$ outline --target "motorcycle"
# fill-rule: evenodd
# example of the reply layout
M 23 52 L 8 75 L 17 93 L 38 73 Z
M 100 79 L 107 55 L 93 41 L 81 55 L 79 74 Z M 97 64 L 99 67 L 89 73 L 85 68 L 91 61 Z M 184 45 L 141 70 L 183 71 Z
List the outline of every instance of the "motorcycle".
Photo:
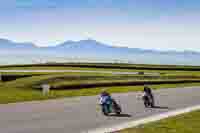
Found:
M 154 107 L 154 101 L 153 96 L 148 95 L 144 95 L 142 98 L 144 102 L 144 106 L 147 108 L 148 107 Z
M 102 104 L 101 105 L 102 111 L 105 116 L 107 116 L 112 113 L 114 113 L 118 115 L 120 115 L 121 111 L 122 111 L 120 106 L 114 99 L 110 99 L 112 100 L 106 102 Z

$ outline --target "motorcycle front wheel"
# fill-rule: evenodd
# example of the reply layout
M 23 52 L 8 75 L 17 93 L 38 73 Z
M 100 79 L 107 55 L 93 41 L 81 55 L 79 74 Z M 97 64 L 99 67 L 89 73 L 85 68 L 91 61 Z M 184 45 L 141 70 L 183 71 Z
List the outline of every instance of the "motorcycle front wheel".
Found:
M 106 109 L 105 105 L 101 105 L 102 111 L 102 113 L 106 116 L 110 115 L 109 114 L 108 109 Z

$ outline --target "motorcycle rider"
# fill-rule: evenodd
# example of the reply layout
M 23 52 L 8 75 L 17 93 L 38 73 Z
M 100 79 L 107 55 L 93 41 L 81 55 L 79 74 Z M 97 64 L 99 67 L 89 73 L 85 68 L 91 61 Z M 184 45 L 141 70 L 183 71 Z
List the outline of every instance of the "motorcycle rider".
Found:
M 112 112 L 114 111 L 116 114 L 120 114 L 121 112 L 121 108 L 119 104 L 114 100 L 108 92 L 104 89 L 100 95 L 100 103 L 104 110 L 103 113 L 105 110 L 106 114 L 107 115 Z
M 146 85 L 144 85 L 144 97 L 147 96 L 145 97 L 150 97 L 152 101 L 154 107 L 154 98 L 151 88 Z
M 110 106 L 112 102 L 112 99 L 110 94 L 104 89 L 101 93 L 100 96 L 100 104 L 103 106 L 107 109 L 109 109 L 106 111 L 111 112 L 111 107 Z

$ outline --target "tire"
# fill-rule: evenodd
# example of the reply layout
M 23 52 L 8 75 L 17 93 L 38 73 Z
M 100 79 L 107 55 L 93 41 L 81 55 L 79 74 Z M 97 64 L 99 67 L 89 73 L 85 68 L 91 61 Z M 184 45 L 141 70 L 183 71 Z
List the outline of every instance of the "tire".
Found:
M 121 109 L 118 104 L 118 107 L 115 107 L 115 112 L 117 115 L 121 114 Z
M 154 105 L 154 101 L 153 97 L 150 97 L 149 100 L 150 105 L 153 109 Z
M 147 109 L 150 105 L 150 102 L 148 97 L 143 97 L 144 105 Z
M 122 114 L 121 113 L 121 110 L 117 110 L 116 113 L 118 115 Z
M 103 115 L 108 116 L 109 114 L 105 109 L 105 108 L 102 104 L 102 111 Z
M 110 115 L 104 111 L 103 114 L 106 116 Z
M 148 104 L 145 100 L 144 102 L 144 105 L 147 109 L 148 105 Z
M 113 100 L 113 107 L 114 111 L 117 115 L 121 114 L 121 106 L 120 108 L 119 104 L 115 103 L 117 102 Z
M 154 104 L 152 100 L 150 104 L 151 108 L 155 107 L 154 106 Z

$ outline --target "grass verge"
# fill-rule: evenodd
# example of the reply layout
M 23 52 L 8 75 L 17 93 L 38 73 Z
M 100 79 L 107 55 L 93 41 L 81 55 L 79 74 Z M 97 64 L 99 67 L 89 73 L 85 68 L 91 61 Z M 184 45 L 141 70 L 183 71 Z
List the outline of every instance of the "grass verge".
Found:
M 22 89 L 18 87 L 8 88 L 10 87 L 5 88 L 5 86 L 0 83 L 0 104 L 4 104 L 9 103 L 27 101 L 40 100 L 51 99 L 67 97 L 81 96 L 85 96 L 98 95 L 102 90 L 102 88 L 93 88 L 87 89 L 89 88 L 78 90 L 51 90 L 49 94 L 44 96 L 42 95 L 41 91 L 28 88 L 24 88 Z M 139 91 L 143 90 L 143 86 L 125 86 L 123 87 L 106 87 L 110 93 L 122 93 Z M 156 90 L 157 89 L 170 88 L 181 87 L 196 86 L 200 86 L 200 83 L 187 83 L 183 84 L 168 84 L 156 85 L 152 85 L 151 87 Z
M 127 68 L 115 67 L 108 68 L 100 67 L 81 67 L 75 66 L 77 67 L 71 66 L 46 66 L 48 65 L 43 66 L 39 65 L 40 66 L 36 66 L 32 65 L 34 66 L 22 66 L 18 67 L 14 66 L 6 67 L 0 66 L 0 70 L 74 70 L 97 71 L 104 71 L 121 72 L 140 72 L 153 73 L 157 74 L 158 73 L 162 75 L 200 75 L 200 68 L 196 67 L 189 69 L 189 67 L 186 69 L 185 70 L 183 66 L 183 69 L 176 69 L 176 67 L 175 67 L 172 69 L 168 69 L 168 67 L 165 69 L 161 67 L 163 69 L 158 69 L 154 68 L 150 69 L 146 66 L 147 67 L 139 67 Z M 191 70 L 196 69 L 198 70 L 193 71 Z
M 160 133 L 199 133 L 200 131 L 200 111 L 196 111 L 182 115 L 177 116 L 170 118 L 169 118 L 148 124 L 142 125 L 135 128 L 128 129 L 121 131 L 115 133 L 157 133 L 155 132 Z

